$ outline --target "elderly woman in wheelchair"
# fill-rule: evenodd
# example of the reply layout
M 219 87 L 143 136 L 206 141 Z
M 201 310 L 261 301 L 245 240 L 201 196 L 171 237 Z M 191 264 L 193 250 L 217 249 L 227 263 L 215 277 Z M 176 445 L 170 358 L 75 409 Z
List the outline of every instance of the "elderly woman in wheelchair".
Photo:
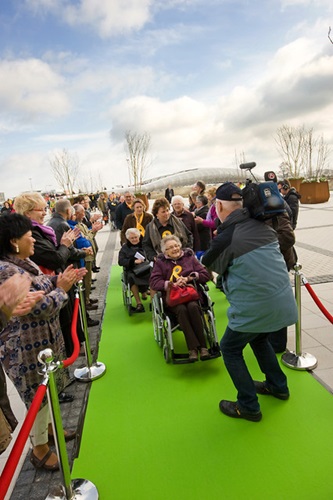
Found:
M 161 292 L 164 300 L 170 281 L 180 287 L 184 287 L 189 284 L 204 284 L 210 280 L 210 275 L 206 268 L 196 259 L 192 250 L 187 248 L 182 250 L 180 239 L 175 235 L 168 235 L 161 240 L 161 249 L 163 253 L 158 256 L 155 262 L 150 278 L 150 286 L 152 290 Z M 202 313 L 199 300 L 191 300 L 191 301 L 179 304 L 169 308 L 171 312 L 175 314 L 178 323 L 184 334 L 189 353 L 188 354 L 188 360 L 192 362 L 197 361 L 199 353 L 201 360 L 210 359 L 210 353 L 207 348 L 202 317 Z
M 127 298 L 127 304 L 129 308 L 129 314 L 133 312 L 138 313 L 145 312 L 141 299 L 146 300 L 149 286 L 149 279 L 151 267 L 145 257 L 145 253 L 142 247 L 140 231 L 136 228 L 128 228 L 125 233 L 126 241 L 120 249 L 118 257 L 118 264 L 123 267 L 124 271 L 122 279 L 125 289 L 129 288 L 131 292 Z M 131 293 L 132 293 L 136 302 L 136 307 L 131 306 Z

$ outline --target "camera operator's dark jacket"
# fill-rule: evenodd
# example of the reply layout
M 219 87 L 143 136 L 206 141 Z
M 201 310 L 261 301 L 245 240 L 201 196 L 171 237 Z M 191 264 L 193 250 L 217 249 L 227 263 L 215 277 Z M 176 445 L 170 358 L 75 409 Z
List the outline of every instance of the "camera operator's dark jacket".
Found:
M 294 248 L 295 240 L 295 235 L 291 225 L 291 221 L 287 213 L 276 215 L 276 216 L 270 219 L 265 220 L 266 225 L 267 224 L 275 230 L 277 234 L 280 250 L 284 258 L 288 271 L 293 268 L 297 260 L 297 256 Z
M 301 195 L 297 192 L 295 188 L 292 187 L 285 196 L 284 198 L 285 200 L 288 204 L 291 210 L 292 214 L 292 228 L 295 229 L 297 225 L 298 216 L 299 210 L 299 201 L 301 197 Z
M 234 330 L 242 332 L 264 333 L 276 331 L 297 321 L 298 313 L 288 274 L 284 260 L 279 248 L 276 232 L 266 224 L 251 218 L 247 209 L 235 209 L 219 227 L 217 236 L 212 240 L 210 249 L 202 256 L 202 263 L 222 276 L 223 289 L 230 304 L 228 311 L 229 327 Z

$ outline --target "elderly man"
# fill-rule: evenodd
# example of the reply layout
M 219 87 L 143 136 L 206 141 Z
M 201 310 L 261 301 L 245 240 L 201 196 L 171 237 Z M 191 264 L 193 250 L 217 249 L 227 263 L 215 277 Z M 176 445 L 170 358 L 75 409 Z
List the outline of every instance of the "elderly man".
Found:
M 82 245 L 86 246 L 91 246 L 93 251 L 91 255 L 87 255 L 85 259 L 85 266 L 88 271 L 84 278 L 86 308 L 88 311 L 97 309 L 97 300 L 90 299 L 92 272 L 93 263 L 95 259 L 94 250 L 95 236 L 98 231 L 103 227 L 102 223 L 97 221 L 92 224 L 92 228 L 88 229 L 84 222 L 85 214 L 85 210 L 83 206 L 79 203 L 74 205 L 75 215 L 76 220 L 75 222 L 76 226 L 80 231 L 81 235 L 81 239 L 76 240 L 76 244 L 79 245 L 80 240 Z
M 219 405 L 221 412 L 230 417 L 241 418 L 256 422 L 261 420 L 262 416 L 257 394 L 272 396 L 285 401 L 290 397 L 286 377 L 281 369 L 273 349 L 268 340 L 268 334 L 295 323 L 298 316 L 297 309 L 284 259 L 280 251 L 276 233 L 271 227 L 250 217 L 248 210 L 242 208 L 242 191 L 232 183 L 228 182 L 221 185 L 216 191 L 216 208 L 218 217 L 222 223 L 216 238 L 212 240 L 210 249 L 203 255 L 202 263 L 223 277 L 223 288 L 230 305 L 228 312 L 228 325 L 220 344 L 225 365 L 238 392 L 236 402 L 222 400 Z M 264 382 L 253 381 L 243 358 L 243 350 L 249 343 L 266 378 Z
M 173 213 L 177 218 L 181 219 L 188 230 L 192 233 L 193 237 L 193 251 L 200 251 L 200 240 L 197 226 L 195 222 L 193 214 L 189 211 L 185 209 L 185 205 L 183 197 L 178 195 L 172 197 L 171 205 L 173 209 Z
M 69 200 L 65 199 L 59 199 L 55 205 L 55 210 L 47 224 L 53 228 L 56 234 L 57 242 L 59 245 L 63 233 L 71 229 L 67 221 L 71 218 L 73 212 L 73 208 Z M 60 318 L 62 330 L 70 332 L 71 330 L 72 308 L 74 297 L 73 289 L 71 289 L 69 295 L 71 300 L 68 302 L 69 306 L 62 309 L 60 314 Z M 87 255 L 93 255 L 92 247 L 84 247 L 81 249 L 77 249 L 72 245 L 70 248 L 70 255 L 68 263 L 75 263 L 77 266 L 81 259 L 85 260 Z M 100 323 L 98 320 L 94 320 L 87 315 L 87 322 L 88 326 L 96 326 Z M 78 327 L 79 339 L 82 343 L 84 340 L 84 336 L 82 331 L 80 331 L 80 327 Z M 77 325 L 81 325 L 79 321 Z
M 124 193 L 124 201 L 118 205 L 116 209 L 115 216 L 115 222 L 117 229 L 121 230 L 125 219 L 127 215 L 133 213 L 132 204 L 133 198 L 132 194 L 128 191 Z

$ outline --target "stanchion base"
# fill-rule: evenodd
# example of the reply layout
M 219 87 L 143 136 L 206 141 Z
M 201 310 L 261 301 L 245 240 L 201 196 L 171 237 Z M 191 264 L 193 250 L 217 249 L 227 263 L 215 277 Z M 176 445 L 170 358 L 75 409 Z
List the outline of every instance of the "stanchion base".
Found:
M 281 358 L 282 363 L 290 368 L 297 370 L 310 370 L 316 367 L 318 363 L 316 358 L 312 355 L 308 353 L 303 353 L 300 355 L 298 355 L 294 352 L 290 351 L 283 354 Z
M 83 479 L 75 479 L 71 481 L 71 485 L 73 494 L 71 497 L 71 500 L 99 500 L 98 491 L 95 485 L 91 482 L 87 480 Z M 46 500 L 66 500 L 67 498 L 64 486 L 60 486 L 46 497 Z
M 103 376 L 106 370 L 106 366 L 103 363 L 97 362 L 90 367 L 87 367 L 79 368 L 74 371 L 74 375 L 77 380 L 83 382 L 88 382 L 99 378 Z

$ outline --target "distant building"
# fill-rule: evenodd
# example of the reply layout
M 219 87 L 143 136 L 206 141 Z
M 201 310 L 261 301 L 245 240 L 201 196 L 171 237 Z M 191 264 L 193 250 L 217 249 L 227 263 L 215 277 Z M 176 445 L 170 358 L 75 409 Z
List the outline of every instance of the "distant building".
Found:
M 165 175 L 145 181 L 142 185 L 142 189 L 146 192 L 164 190 L 169 184 L 175 187 L 179 187 L 192 186 L 197 180 L 201 180 L 206 184 L 211 184 L 218 185 L 225 181 L 240 182 L 245 181 L 247 175 L 241 169 L 216 168 L 210 167 L 208 168 L 198 168 L 182 171 L 168 175 Z

